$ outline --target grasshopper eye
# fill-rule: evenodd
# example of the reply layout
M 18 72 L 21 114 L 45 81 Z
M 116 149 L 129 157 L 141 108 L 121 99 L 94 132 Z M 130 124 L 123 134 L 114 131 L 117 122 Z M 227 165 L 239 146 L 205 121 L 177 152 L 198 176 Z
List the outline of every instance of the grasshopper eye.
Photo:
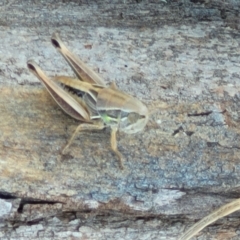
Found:
M 141 117 L 139 114 L 135 113 L 129 113 L 127 119 L 128 117 L 128 123 L 129 121 L 132 125 L 132 123 L 136 123 L 138 119 L 142 118 Z

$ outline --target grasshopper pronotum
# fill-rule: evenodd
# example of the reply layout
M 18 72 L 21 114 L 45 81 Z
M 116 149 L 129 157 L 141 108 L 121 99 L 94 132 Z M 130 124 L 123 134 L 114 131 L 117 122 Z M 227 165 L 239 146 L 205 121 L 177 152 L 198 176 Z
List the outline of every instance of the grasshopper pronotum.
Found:
M 110 86 L 106 86 L 105 81 L 94 72 L 72 53 L 65 46 L 56 32 L 51 39 L 53 46 L 60 52 L 76 74 L 77 78 L 62 76 L 57 76 L 48 78 L 40 68 L 34 61 L 28 61 L 27 65 L 29 69 L 45 86 L 51 95 L 58 104 L 67 114 L 83 123 L 78 126 L 62 152 L 63 154 L 74 139 L 77 133 L 83 130 L 100 130 L 106 127 L 111 127 L 111 147 L 120 160 L 120 167 L 123 168 L 122 160 L 123 158 L 117 148 L 116 131 L 122 131 L 129 134 L 139 132 L 144 128 L 148 121 L 148 109 L 142 102 L 123 92 L 117 89 L 115 83 L 111 83 Z

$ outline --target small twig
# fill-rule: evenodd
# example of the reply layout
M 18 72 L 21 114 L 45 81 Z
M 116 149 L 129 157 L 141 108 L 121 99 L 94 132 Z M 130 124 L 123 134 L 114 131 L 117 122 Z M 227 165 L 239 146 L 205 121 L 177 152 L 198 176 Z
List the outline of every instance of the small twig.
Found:
M 198 233 L 207 226 L 221 218 L 230 214 L 236 211 L 240 210 L 240 198 L 238 199 L 233 201 L 219 208 L 209 215 L 205 217 L 201 220 L 195 224 L 182 235 L 178 240 L 188 240 Z

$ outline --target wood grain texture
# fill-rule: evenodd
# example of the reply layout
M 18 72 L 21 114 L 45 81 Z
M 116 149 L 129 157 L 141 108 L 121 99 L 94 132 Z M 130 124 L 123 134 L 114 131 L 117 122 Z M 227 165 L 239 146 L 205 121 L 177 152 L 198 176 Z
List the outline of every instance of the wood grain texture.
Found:
M 220 1 L 111 1 L 28 1 L 4 1 L 0 5 L 0 94 L 0 239 L 91 239 L 176 239 L 186 228 L 218 207 L 239 197 L 240 163 L 240 111 L 240 82 L 239 78 L 240 54 L 239 14 L 240 2 L 231 0 Z M 119 134 L 118 146 L 125 159 L 123 171 L 119 170 L 117 157 L 110 151 L 108 130 L 98 132 L 84 133 L 76 139 L 64 157 L 59 153 L 79 123 L 66 115 L 51 98 L 37 79 L 28 72 L 26 65 L 27 60 L 34 59 L 48 75 L 73 75 L 72 71 L 51 45 L 50 38 L 53 31 L 61 31 L 61 37 L 68 47 L 108 82 L 115 81 L 120 89 L 132 94 L 148 105 L 149 109 L 154 111 L 144 132 L 133 135 Z M 235 213 L 204 230 L 196 239 L 239 239 L 239 213 Z

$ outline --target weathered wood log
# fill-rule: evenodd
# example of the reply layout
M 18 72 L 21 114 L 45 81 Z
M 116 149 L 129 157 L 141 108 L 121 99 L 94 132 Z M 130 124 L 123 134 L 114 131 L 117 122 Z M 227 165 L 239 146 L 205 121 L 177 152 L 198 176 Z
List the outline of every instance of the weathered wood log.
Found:
M 0 239 L 66 239 L 175 239 L 190 226 L 216 208 L 239 197 L 240 163 L 240 102 L 240 83 L 239 18 L 240 2 L 231 0 L 219 1 L 195 1 L 191 0 L 171 1 L 103 1 L 99 3 L 92 1 L 27 1 L 19 0 L 0 3 L 0 34 L 1 38 L 0 53 Z M 109 149 L 109 130 L 81 134 L 70 147 L 67 155 L 61 155 L 61 150 L 79 122 L 72 119 L 62 111 L 35 77 L 28 72 L 26 65 L 27 60 L 34 59 L 48 75 L 73 75 L 72 71 L 51 45 L 50 38 L 52 33 L 59 30 L 63 39 L 72 51 L 101 75 L 108 82 L 115 81 L 120 89 L 132 94 L 146 103 L 153 112 L 144 132 L 133 135 L 119 134 L 118 146 L 125 158 L 123 171 L 119 170 L 117 157 Z M 203 230 L 197 239 L 239 239 L 239 213 L 234 213 Z

